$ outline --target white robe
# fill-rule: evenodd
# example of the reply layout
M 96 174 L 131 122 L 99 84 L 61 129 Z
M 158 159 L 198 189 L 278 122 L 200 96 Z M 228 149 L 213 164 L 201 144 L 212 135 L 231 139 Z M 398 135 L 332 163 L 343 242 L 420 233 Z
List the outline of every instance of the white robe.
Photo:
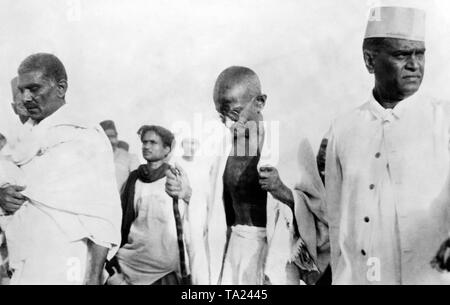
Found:
M 6 235 L 11 266 L 15 271 L 12 283 L 21 284 L 45 283 L 50 284 L 81 284 L 84 276 L 87 250 L 86 240 L 89 239 L 102 246 L 110 248 L 109 257 L 114 255 L 120 243 L 121 208 L 115 178 L 112 149 L 99 124 L 93 125 L 71 118 L 72 108 L 66 105 L 36 125 L 30 119 L 31 131 L 20 145 L 25 145 L 24 149 L 16 149 L 18 153 L 11 156 L 23 171 L 26 187 L 23 194 L 30 199 L 12 216 L 3 217 L 2 225 Z
M 450 155 L 449 115 L 444 104 L 417 94 L 397 104 L 393 110 L 384 108 L 371 96 L 368 102 L 334 121 L 331 127 L 326 158 L 326 184 L 333 278 L 333 284 L 429 284 L 450 283 L 449 275 L 442 274 L 431 268 L 430 264 L 440 245 L 448 237 L 449 223 L 448 213 L 450 184 L 448 180 Z

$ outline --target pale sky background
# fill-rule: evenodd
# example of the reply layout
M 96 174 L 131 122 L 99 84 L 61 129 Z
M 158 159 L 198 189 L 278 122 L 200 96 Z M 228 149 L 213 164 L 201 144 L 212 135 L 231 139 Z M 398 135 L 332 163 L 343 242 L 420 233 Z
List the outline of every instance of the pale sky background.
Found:
M 387 4 L 421 7 L 427 10 L 427 51 L 426 76 L 421 90 L 440 98 L 450 99 L 450 0 L 399 1 L 341 0 L 136 0 L 129 1 L 109 0 L 1 0 L 0 5 L 0 100 L 0 131 L 11 129 L 17 119 L 12 115 L 10 81 L 16 74 L 17 67 L 26 56 L 38 52 L 51 52 L 58 56 L 66 66 L 69 78 L 67 102 L 77 106 L 88 116 L 97 120 L 112 119 L 116 121 L 120 137 L 130 143 L 132 151 L 139 153 L 140 147 L 136 132 L 141 124 L 159 124 L 170 128 L 174 122 L 185 121 L 192 125 L 196 115 L 205 121 L 216 117 L 213 107 L 212 90 L 217 75 L 229 65 L 243 65 L 254 69 L 261 78 L 263 89 L 268 96 L 265 112 L 269 117 L 279 119 L 281 128 L 281 161 L 279 167 L 290 183 L 295 163 L 293 156 L 297 147 L 297 135 L 301 133 L 308 136 L 315 151 L 333 118 L 365 102 L 372 88 L 373 80 L 364 67 L 361 48 L 368 12 L 371 7 Z

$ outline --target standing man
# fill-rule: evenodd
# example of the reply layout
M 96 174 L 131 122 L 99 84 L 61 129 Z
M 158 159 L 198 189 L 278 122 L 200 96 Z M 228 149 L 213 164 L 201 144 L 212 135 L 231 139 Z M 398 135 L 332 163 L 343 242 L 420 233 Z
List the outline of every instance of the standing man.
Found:
M 68 87 L 67 74 L 61 61 L 52 54 L 40 53 L 27 57 L 18 67 L 18 86 L 23 103 L 29 115 L 28 123 L 32 132 L 21 145 L 27 146 L 18 159 L 13 150 L 11 158 L 23 173 L 25 184 L 18 185 L 10 183 L 0 187 L 0 207 L 3 212 L 0 223 L 6 234 L 9 256 L 10 267 L 13 273 L 10 284 L 101 284 L 105 259 L 113 255 L 120 242 L 120 215 L 119 195 L 115 186 L 112 152 L 107 139 L 98 124 L 91 124 L 80 119 L 75 119 L 76 113 L 66 102 L 65 95 Z
M 174 139 L 172 132 L 160 126 L 144 126 L 139 129 L 142 145 L 143 158 L 148 161 L 130 174 L 122 196 L 122 208 L 123 212 L 122 229 L 122 240 L 121 247 L 116 256 L 108 266 L 110 273 L 114 273 L 107 283 L 111 284 L 150 285 L 175 285 L 181 283 L 180 265 L 186 266 L 187 261 L 180 261 L 180 253 L 177 226 L 183 222 L 183 217 L 191 196 L 191 190 L 185 172 L 180 168 L 180 179 L 176 178 L 172 173 L 170 165 L 164 161 L 172 150 Z M 174 213 L 174 205 L 173 198 L 178 198 L 178 206 L 180 211 L 179 220 Z
M 425 57 L 425 13 L 419 9 L 396 7 L 380 7 L 372 10 L 368 23 L 363 46 L 364 61 L 368 71 L 375 76 L 375 85 L 366 103 L 332 122 L 326 156 L 326 186 L 331 249 L 333 284 L 449 284 L 449 278 L 433 269 L 429 264 L 440 245 L 448 235 L 448 198 L 439 198 L 445 186 L 449 170 L 449 117 L 445 105 L 422 95 L 418 92 L 424 75 Z
M 116 176 L 118 188 L 121 193 L 130 174 L 133 171 L 139 166 L 139 162 L 138 158 L 134 155 L 129 153 L 124 149 L 119 147 L 118 133 L 115 124 L 112 120 L 105 120 L 100 123 L 110 141 L 112 147 L 114 152 L 114 161 L 116 169 Z
M 259 78 L 250 68 L 233 66 L 224 70 L 217 79 L 214 90 L 214 99 L 215 107 L 226 126 L 232 125 L 226 135 L 224 152 L 213 166 L 208 207 L 207 232 L 207 249 L 211 284 L 246 284 L 250 285 L 273 284 L 300 284 L 300 280 L 310 283 L 315 281 L 327 263 L 328 238 L 326 222 L 324 218 L 324 189 L 319 177 L 311 147 L 306 139 L 302 139 L 298 156 L 301 180 L 293 189 L 285 185 L 281 179 L 275 164 L 265 160 L 264 156 L 277 154 L 278 147 L 271 147 L 267 139 L 270 134 L 268 121 L 263 120 L 262 111 L 266 102 L 266 95 L 262 93 Z

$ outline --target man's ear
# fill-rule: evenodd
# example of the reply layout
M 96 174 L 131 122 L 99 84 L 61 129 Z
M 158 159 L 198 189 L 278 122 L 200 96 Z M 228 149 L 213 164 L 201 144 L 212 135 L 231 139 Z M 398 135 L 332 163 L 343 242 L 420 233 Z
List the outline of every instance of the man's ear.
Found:
M 259 111 L 261 111 L 264 107 L 266 103 L 267 97 L 267 95 L 263 94 L 259 95 L 256 99 L 256 104 L 258 108 Z
M 64 98 L 67 90 L 68 88 L 68 84 L 67 80 L 61 80 L 56 84 L 57 88 L 57 94 L 59 98 Z
M 167 158 L 170 154 L 172 151 L 172 147 L 170 146 L 164 146 L 165 158 Z
M 368 50 L 364 50 L 363 53 L 365 64 L 367 69 L 369 73 L 373 74 L 375 70 L 375 62 L 376 52 Z

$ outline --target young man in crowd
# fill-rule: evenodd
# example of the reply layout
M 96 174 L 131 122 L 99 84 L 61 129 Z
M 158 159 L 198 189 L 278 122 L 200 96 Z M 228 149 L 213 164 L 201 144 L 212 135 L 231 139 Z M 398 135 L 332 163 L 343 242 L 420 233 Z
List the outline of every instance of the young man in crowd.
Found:
M 137 170 L 133 171 L 127 181 L 122 196 L 123 219 L 122 224 L 122 240 L 121 247 L 116 256 L 108 265 L 109 272 L 113 274 L 107 282 L 110 284 L 151 285 L 174 285 L 182 283 L 188 263 L 185 255 L 183 225 L 185 212 L 191 196 L 191 191 L 187 177 L 184 171 L 178 167 L 174 170 L 179 173 L 175 175 L 172 167 L 165 161 L 171 152 L 174 142 L 174 135 L 168 130 L 159 126 L 143 126 L 139 131 L 142 144 L 142 154 L 147 163 L 139 166 Z

